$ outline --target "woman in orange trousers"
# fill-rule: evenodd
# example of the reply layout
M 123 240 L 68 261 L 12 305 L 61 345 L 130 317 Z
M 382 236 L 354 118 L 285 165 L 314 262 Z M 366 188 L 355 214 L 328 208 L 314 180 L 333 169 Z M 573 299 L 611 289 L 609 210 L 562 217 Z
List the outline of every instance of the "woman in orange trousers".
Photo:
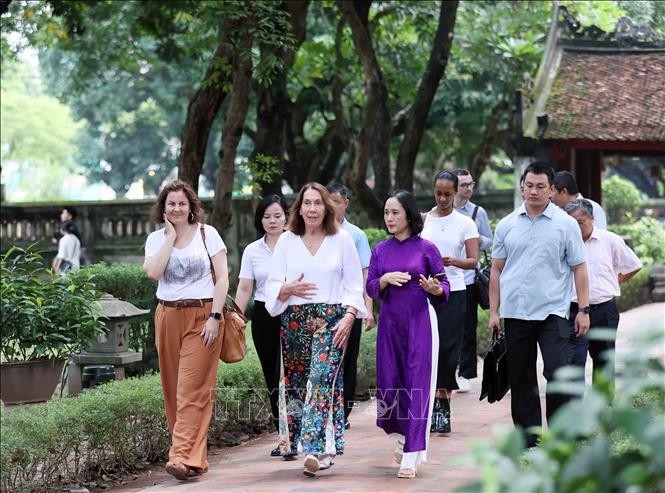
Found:
M 222 320 L 221 314 L 228 289 L 228 273 L 226 248 L 219 234 L 212 226 L 199 224 L 202 213 L 201 203 L 192 188 L 182 181 L 175 180 L 164 187 L 151 211 L 151 219 L 158 223 L 164 223 L 164 227 L 150 234 L 146 241 L 144 269 L 149 277 L 158 281 L 157 295 L 158 304 L 155 316 L 156 341 L 167 422 L 172 442 L 166 467 L 168 473 L 181 480 L 207 472 L 207 435 L 214 402 L 216 375 L 221 347 L 220 324 Z

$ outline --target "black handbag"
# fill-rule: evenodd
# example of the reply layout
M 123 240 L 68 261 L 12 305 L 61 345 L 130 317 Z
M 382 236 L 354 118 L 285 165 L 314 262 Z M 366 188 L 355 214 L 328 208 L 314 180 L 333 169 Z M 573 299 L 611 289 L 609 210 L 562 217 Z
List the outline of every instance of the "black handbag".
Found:
M 483 252 L 485 257 L 484 267 L 475 269 L 475 277 L 474 282 L 478 303 L 481 308 L 485 310 L 489 308 L 489 285 L 491 265 L 486 252 Z
M 493 403 L 502 399 L 510 388 L 508 375 L 507 356 L 505 337 L 504 333 L 498 334 L 498 331 L 494 331 L 492 337 L 492 341 L 484 360 L 481 392 L 479 401 L 487 397 L 489 403 Z

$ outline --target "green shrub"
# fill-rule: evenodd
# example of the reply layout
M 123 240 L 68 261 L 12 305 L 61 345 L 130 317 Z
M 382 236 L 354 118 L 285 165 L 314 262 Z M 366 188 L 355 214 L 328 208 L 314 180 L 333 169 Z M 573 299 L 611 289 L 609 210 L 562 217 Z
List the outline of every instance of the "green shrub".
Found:
M 618 224 L 625 223 L 635 216 L 635 213 L 640 204 L 641 200 L 640 192 L 633 183 L 615 174 L 602 182 L 603 207 L 607 214 L 609 223 Z
M 506 427 L 496 427 L 492 441 L 477 442 L 472 445 L 472 451 L 462 460 L 480 465 L 481 479 L 455 491 L 462 492 L 490 491 L 495 492 L 555 492 L 560 493 L 593 492 L 650 492 L 663 491 L 665 487 L 665 391 L 665 367 L 660 353 L 652 348 L 662 348 L 665 343 L 665 335 L 661 328 L 644 329 L 631 340 L 631 348 L 627 354 L 619 353 L 617 367 L 622 369 L 620 387 L 613 400 L 607 383 L 597 382 L 582 397 L 567 404 L 550 421 L 548 430 L 542 432 L 540 446 L 525 451 L 523 432 Z M 558 390 L 572 391 L 579 388 L 572 382 L 558 384 Z M 555 375 L 560 382 L 567 368 Z
M 97 302 L 101 296 L 85 273 L 76 277 L 69 275 L 61 277 L 44 268 L 44 262 L 41 253 L 32 250 L 12 247 L 0 259 L 0 323 L 2 328 L 0 340 L 0 358 L 4 361 L 22 361 L 41 358 L 66 358 L 73 352 L 84 347 L 97 335 L 103 332 L 103 323 L 98 317 L 101 307 Z
M 633 277 L 620 285 L 621 295 L 616 299 L 619 310 L 621 312 L 640 306 L 649 302 L 649 279 L 651 272 L 651 266 L 645 266 Z
M 154 334 L 154 313 L 156 305 L 156 299 L 155 295 L 157 282 L 149 279 L 139 264 L 113 264 L 97 263 L 84 268 L 73 274 L 89 276 L 98 290 L 133 304 L 138 308 L 151 310 L 150 314 L 133 320 L 129 326 L 129 347 L 133 350 L 143 352 L 142 361 L 126 366 L 127 376 L 135 376 L 158 371 L 158 366 Z
M 169 442 L 168 430 L 164 414 L 160 380 L 158 374 L 110 382 L 85 392 L 76 397 L 52 400 L 46 403 L 1 412 L 2 441 L 0 448 L 0 489 L 4 492 L 33 492 L 60 491 L 70 483 L 87 484 L 94 482 L 97 487 L 103 486 L 103 474 L 126 473 L 143 469 L 146 463 L 162 460 L 167 457 Z M 269 406 L 258 359 L 250 343 L 251 350 L 243 362 L 232 365 L 221 364 L 218 371 L 215 409 L 208 436 L 210 446 L 226 445 L 228 431 L 241 431 L 248 433 L 265 430 L 269 424 Z
M 370 247 L 373 251 L 375 245 L 379 242 L 382 241 L 390 236 L 384 229 L 380 228 L 367 228 L 363 230 L 367 236 L 369 241 Z
M 630 238 L 630 242 L 633 249 L 644 265 L 651 265 L 655 263 L 665 263 L 665 236 L 662 225 L 653 217 L 644 216 L 637 221 L 631 224 L 610 225 L 609 229 L 619 235 Z

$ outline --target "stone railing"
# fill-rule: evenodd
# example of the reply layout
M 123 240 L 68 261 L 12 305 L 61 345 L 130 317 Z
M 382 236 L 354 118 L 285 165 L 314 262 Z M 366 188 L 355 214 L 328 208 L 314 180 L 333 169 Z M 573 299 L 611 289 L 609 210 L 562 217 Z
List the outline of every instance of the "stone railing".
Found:
M 53 234 L 59 231 L 59 215 L 64 205 L 75 206 L 78 214 L 76 221 L 88 258 L 93 262 L 105 261 L 109 263 L 121 262 L 138 263 L 143 261 L 143 249 L 147 235 L 158 227 L 149 220 L 149 210 L 155 200 L 123 200 L 104 202 L 79 202 L 36 204 L 3 204 L 1 212 L 0 233 L 1 248 L 4 253 L 13 245 L 24 247 L 34 243 L 49 262 L 57 251 L 57 244 L 52 240 Z M 250 199 L 238 199 L 233 201 L 232 208 L 233 219 L 231 227 L 221 234 L 228 248 L 231 276 L 237 276 L 242 249 L 254 239 L 253 207 Z M 203 200 L 204 210 L 211 210 L 210 200 Z

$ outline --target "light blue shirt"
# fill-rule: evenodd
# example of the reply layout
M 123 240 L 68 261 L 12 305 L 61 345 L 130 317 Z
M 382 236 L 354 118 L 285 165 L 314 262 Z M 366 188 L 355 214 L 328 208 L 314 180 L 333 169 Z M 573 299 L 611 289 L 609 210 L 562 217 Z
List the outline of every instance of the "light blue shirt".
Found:
M 348 221 L 349 220 L 344 219 L 341 225 L 351 236 L 352 238 L 359 256 L 362 270 L 369 267 L 371 252 L 368 239 L 363 230 Z
M 487 250 L 491 248 L 492 244 L 492 233 L 488 216 L 486 210 L 482 207 L 478 206 L 478 210 L 474 221 L 477 227 L 480 237 L 480 250 Z M 476 205 L 472 201 L 468 201 L 460 207 L 454 206 L 455 210 L 471 218 Z M 475 273 L 475 269 L 464 270 L 465 283 L 467 286 L 474 283 Z M 479 254 L 479 261 L 481 256 Z
M 550 202 L 543 213 L 534 219 L 529 217 L 523 204 L 499 222 L 496 228 L 492 250 L 492 258 L 505 259 L 505 264 L 500 276 L 500 317 L 527 320 L 541 321 L 553 314 L 567 319 L 572 288 L 572 267 L 580 264 L 586 261 L 586 254 L 579 227 L 574 219 Z

